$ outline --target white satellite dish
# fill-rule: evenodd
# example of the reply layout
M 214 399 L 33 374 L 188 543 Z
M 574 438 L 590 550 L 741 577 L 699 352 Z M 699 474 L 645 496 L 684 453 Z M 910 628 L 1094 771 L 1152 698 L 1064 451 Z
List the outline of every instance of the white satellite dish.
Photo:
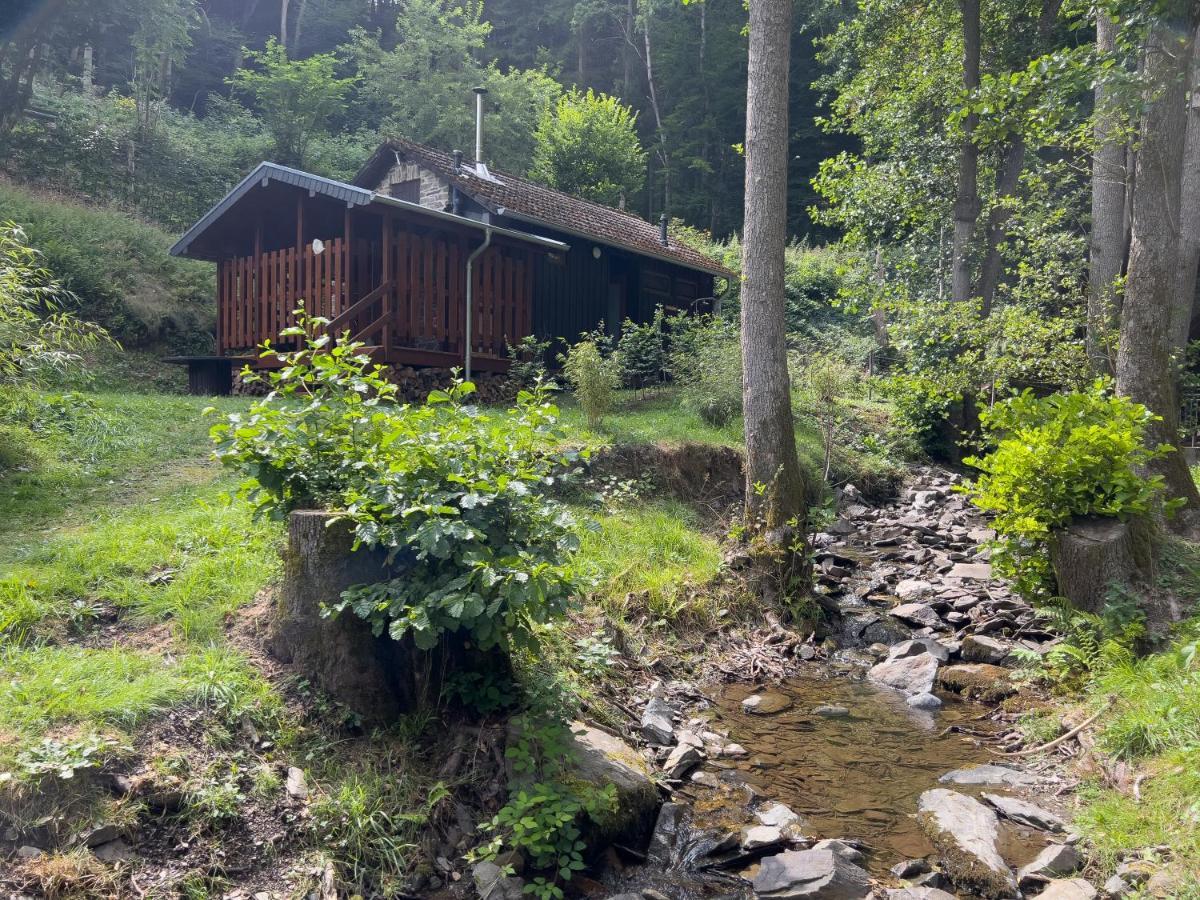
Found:
M 325 248 L 324 242 L 320 239 L 314 239 L 312 242 L 312 248 L 314 255 L 318 255 L 322 253 Z

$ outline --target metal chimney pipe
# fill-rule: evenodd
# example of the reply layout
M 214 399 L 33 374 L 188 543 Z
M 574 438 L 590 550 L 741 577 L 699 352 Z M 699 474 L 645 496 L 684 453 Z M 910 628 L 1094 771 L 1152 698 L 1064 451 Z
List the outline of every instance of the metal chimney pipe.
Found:
M 661 214 L 659 222 L 659 237 L 660 241 L 664 247 L 669 245 L 668 232 L 668 218 L 665 212 Z
M 489 92 L 486 87 L 481 85 L 473 88 L 476 98 L 476 135 L 475 158 L 476 162 L 483 162 L 482 142 L 483 140 L 483 104 L 484 96 Z

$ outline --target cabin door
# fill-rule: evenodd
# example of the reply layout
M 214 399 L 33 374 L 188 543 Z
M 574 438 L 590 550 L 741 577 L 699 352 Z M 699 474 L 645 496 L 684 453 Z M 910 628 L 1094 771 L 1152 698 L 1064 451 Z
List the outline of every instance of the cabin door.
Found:
M 619 338 L 622 324 L 628 315 L 627 304 L 627 284 L 626 273 L 621 269 L 614 267 L 609 279 L 607 307 L 605 319 L 607 333 L 615 340 Z

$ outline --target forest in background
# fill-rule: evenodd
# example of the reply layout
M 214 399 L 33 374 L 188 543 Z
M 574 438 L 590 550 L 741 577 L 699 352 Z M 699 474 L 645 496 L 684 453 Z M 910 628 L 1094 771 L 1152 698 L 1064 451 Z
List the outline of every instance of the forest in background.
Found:
M 485 0 L 152 0 L 32 3 L 22 0 L 9 23 L 13 39 L 0 57 L 0 159 L 11 174 L 121 203 L 172 229 L 188 225 L 255 163 L 266 158 L 345 180 L 375 147 L 381 135 L 396 133 L 446 149 L 472 150 L 474 117 L 472 86 L 490 88 L 485 157 L 501 170 L 524 174 L 530 169 L 538 120 L 564 90 L 591 88 L 620 98 L 637 112 L 637 130 L 647 153 L 642 187 L 628 197 L 629 207 L 654 220 L 662 213 L 725 238 L 739 229 L 741 218 L 747 13 L 739 0 L 681 3 L 662 0 Z M 230 78 L 273 38 L 292 60 L 330 61 L 329 69 L 311 73 L 326 81 L 352 79 L 336 102 L 320 109 L 294 97 L 312 113 L 305 153 L 299 158 L 274 138 L 270 117 L 230 83 Z M 814 40 L 837 19 L 814 4 L 793 37 L 790 229 L 798 237 L 832 233 L 808 217 L 807 208 L 816 198 L 809 183 L 822 159 L 852 144 L 845 136 L 826 132 L 816 123 L 818 65 Z

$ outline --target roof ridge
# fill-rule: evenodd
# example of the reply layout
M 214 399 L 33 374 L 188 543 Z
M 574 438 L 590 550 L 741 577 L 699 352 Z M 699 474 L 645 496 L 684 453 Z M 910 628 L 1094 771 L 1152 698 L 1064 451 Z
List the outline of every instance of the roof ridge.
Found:
M 574 202 L 586 204 L 608 212 L 620 214 L 642 224 L 654 226 L 654 223 L 627 209 L 612 206 L 556 188 L 543 184 L 528 177 L 489 165 L 488 169 L 493 176 L 511 179 L 540 190 L 556 193 L 568 198 Z M 445 151 L 403 137 L 391 137 L 386 139 L 387 143 L 401 143 L 408 147 L 449 158 L 450 164 L 453 165 L 453 156 Z M 456 175 L 471 175 L 470 170 L 452 173 Z

